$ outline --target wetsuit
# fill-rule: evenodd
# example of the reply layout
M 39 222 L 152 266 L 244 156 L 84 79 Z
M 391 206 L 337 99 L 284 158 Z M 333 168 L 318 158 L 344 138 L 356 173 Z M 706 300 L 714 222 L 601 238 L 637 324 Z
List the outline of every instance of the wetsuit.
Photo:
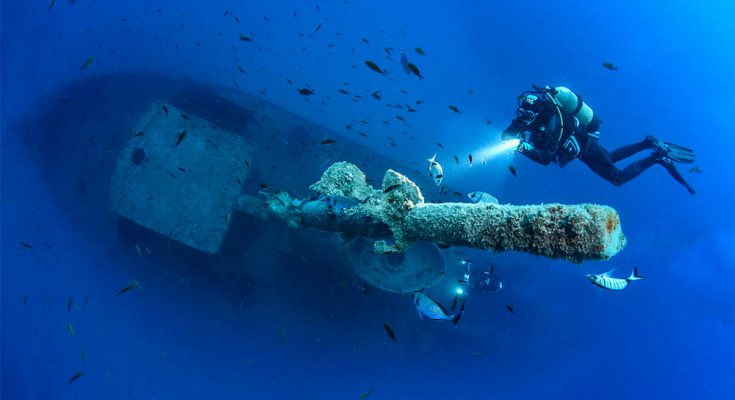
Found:
M 545 165 L 555 162 L 563 167 L 577 157 L 600 177 L 617 186 L 622 185 L 637 177 L 645 170 L 656 164 L 662 165 L 676 181 L 682 185 L 692 194 L 697 193 L 684 179 L 670 160 L 655 153 L 629 165 L 622 170 L 616 167 L 615 163 L 642 151 L 654 149 L 651 140 L 647 138 L 640 142 L 621 147 L 610 153 L 598 142 L 600 119 L 594 116 L 591 122 L 585 126 L 579 124 L 578 120 L 560 110 L 551 101 L 546 101 L 533 122 L 529 126 L 518 118 L 514 119 L 510 125 L 503 133 L 503 137 L 522 137 L 525 132 L 529 132 L 528 142 L 531 146 L 519 146 L 519 151 L 533 161 Z

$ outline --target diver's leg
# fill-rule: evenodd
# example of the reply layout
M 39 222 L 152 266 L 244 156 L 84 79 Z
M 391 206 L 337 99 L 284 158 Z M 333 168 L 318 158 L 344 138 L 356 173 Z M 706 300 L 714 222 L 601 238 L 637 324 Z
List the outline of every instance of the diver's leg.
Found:
M 610 153 L 595 141 L 590 141 L 586 152 L 579 157 L 591 170 L 601 177 L 614 185 L 619 186 L 624 184 L 640 175 L 644 171 L 659 162 L 658 158 L 651 156 L 645 158 L 628 165 L 625 169 L 621 170 L 615 166 Z
M 671 159 L 665 158 L 656 159 L 667 171 L 674 179 L 686 188 L 691 195 L 695 195 L 697 193 L 688 183 L 678 171 Z
M 610 160 L 614 163 L 629 157 L 639 152 L 652 148 L 652 144 L 651 140 L 648 135 L 643 141 L 636 143 L 620 147 L 616 149 L 610 153 Z

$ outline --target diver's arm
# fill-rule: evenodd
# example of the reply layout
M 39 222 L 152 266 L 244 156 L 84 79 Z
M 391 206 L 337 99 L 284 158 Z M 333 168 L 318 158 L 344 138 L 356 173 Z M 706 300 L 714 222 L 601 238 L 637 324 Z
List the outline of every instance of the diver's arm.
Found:
M 528 143 L 523 142 L 519 146 L 518 151 L 525 156 L 531 160 L 537 163 L 544 165 L 550 164 L 553 160 L 555 154 L 547 151 L 544 151 L 534 147 Z
M 502 140 L 507 140 L 515 138 L 519 138 L 524 133 L 526 126 L 516 117 L 507 128 L 503 131 L 501 136 Z

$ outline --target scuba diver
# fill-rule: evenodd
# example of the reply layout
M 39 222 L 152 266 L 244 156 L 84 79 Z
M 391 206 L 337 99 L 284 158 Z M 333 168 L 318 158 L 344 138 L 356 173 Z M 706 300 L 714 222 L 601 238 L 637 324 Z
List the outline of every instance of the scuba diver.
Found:
M 467 268 L 460 283 L 466 285 L 468 293 L 478 293 L 497 292 L 503 288 L 503 284 L 495 274 L 494 267 L 492 263 L 488 271 L 484 271 L 473 267 L 472 263 L 467 263 Z
M 695 159 L 694 151 L 682 146 L 666 142 L 650 135 L 640 142 L 624 146 L 610 152 L 599 144 L 599 128 L 602 121 L 582 99 L 579 95 L 564 87 L 552 88 L 548 86 L 541 88 L 534 86 L 534 90 L 522 93 L 518 98 L 516 117 L 502 133 L 502 140 L 517 138 L 521 141 L 516 150 L 533 161 L 545 165 L 554 162 L 563 167 L 576 158 L 586 164 L 593 172 L 614 185 L 620 186 L 635 178 L 647 169 L 656 164 L 663 166 L 672 177 L 694 195 L 695 191 L 685 180 L 675 167 L 674 162 L 693 163 Z M 615 163 L 645 150 L 652 150 L 651 154 L 647 157 L 632 163 L 623 169 L 616 168 Z

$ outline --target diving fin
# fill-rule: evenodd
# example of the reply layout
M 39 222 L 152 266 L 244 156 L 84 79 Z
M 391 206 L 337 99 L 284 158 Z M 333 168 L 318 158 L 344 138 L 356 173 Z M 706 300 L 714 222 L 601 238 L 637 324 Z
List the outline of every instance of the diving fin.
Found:
M 688 164 L 694 163 L 695 159 L 695 154 L 693 150 L 677 144 L 662 141 L 652 136 L 649 136 L 649 140 L 657 155 L 667 158 L 675 162 L 685 163 Z

